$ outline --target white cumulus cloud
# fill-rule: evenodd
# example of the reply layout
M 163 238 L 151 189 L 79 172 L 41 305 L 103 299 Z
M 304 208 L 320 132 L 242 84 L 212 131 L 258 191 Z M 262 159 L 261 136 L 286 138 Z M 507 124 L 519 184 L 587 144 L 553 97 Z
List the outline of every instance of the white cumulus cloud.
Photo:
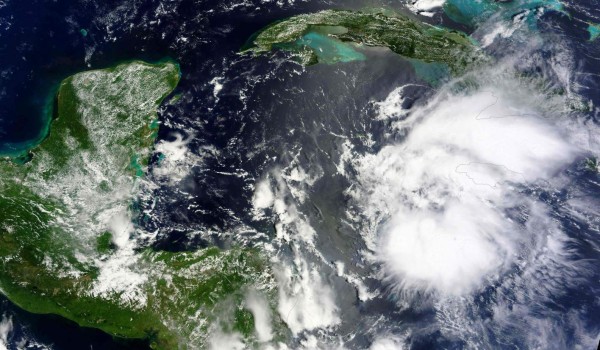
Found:
M 578 151 L 545 116 L 543 112 L 527 101 L 520 91 L 492 87 L 468 93 L 441 93 L 428 105 L 412 112 L 409 118 L 396 123 L 396 127 L 407 133 L 406 139 L 402 142 L 384 147 L 379 153 L 366 156 L 358 162 L 359 180 L 365 191 L 358 195 L 366 215 L 374 222 L 373 229 L 365 235 L 384 266 L 385 275 L 398 286 L 410 289 L 431 290 L 450 295 L 460 295 L 482 285 L 485 279 L 496 276 L 512 264 L 528 239 L 528 235 L 544 235 L 544 232 L 529 232 L 506 216 L 506 211 L 513 206 L 528 206 L 528 202 L 519 196 L 517 187 L 548 178 L 573 161 Z

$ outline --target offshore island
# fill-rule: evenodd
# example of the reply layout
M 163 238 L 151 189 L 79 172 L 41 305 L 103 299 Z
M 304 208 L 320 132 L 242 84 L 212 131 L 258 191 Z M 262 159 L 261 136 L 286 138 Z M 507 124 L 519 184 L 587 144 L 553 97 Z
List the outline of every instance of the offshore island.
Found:
M 97 328 L 116 337 L 148 340 L 155 349 L 202 348 L 207 346 L 210 334 L 216 331 L 241 334 L 245 345 L 257 348 L 261 342 L 254 315 L 243 300 L 249 292 L 259 294 L 272 314 L 273 340 L 285 340 L 291 333 L 277 313 L 277 283 L 268 259 L 256 248 L 234 247 L 226 250 L 210 247 L 190 252 L 169 252 L 140 247 L 136 242 L 139 231 L 135 224 L 140 215 L 134 204 L 140 193 L 140 182 L 144 180 L 159 127 L 157 110 L 178 85 L 181 73 L 177 64 L 169 60 L 153 64 L 133 60 L 110 68 L 77 73 L 61 82 L 56 98 L 55 118 L 45 139 L 28 151 L 27 157 L 0 160 L 0 207 L 4 208 L 0 213 L 0 289 L 11 301 L 30 312 L 57 314 L 86 327 Z M 297 16 L 270 25 L 253 36 L 244 51 L 259 54 L 275 49 L 290 51 L 304 64 L 345 62 L 366 59 L 358 49 L 360 45 L 386 47 L 411 61 L 443 66 L 453 73 L 460 73 L 482 57 L 464 34 L 427 25 L 402 15 L 377 11 L 357 12 L 332 10 Z

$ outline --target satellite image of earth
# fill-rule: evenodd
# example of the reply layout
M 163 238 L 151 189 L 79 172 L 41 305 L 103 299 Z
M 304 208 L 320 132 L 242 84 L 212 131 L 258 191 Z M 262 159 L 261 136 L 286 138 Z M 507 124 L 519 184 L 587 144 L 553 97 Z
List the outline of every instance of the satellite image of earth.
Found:
M 215 350 L 374 349 L 597 349 L 600 338 L 600 0 L 0 0 L 0 349 L 206 349 Z

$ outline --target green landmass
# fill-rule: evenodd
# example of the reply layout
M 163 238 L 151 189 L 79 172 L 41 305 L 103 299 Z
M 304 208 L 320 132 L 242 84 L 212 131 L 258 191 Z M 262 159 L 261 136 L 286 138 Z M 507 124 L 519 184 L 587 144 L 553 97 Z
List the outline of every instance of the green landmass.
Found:
M 154 64 L 133 61 L 110 68 L 79 73 L 64 80 L 57 91 L 55 116 L 47 137 L 23 156 L 2 159 L 0 165 L 0 289 L 11 301 L 30 312 L 56 314 L 77 322 L 81 326 L 98 328 L 116 337 L 147 339 L 154 349 L 204 348 L 214 323 L 224 332 L 240 332 L 249 345 L 255 338 L 251 316 L 243 307 L 244 295 L 250 289 L 272 296 L 275 282 L 260 251 L 239 247 L 223 250 L 213 247 L 191 252 L 168 252 L 139 247 L 135 242 L 141 231 L 134 225 L 136 213 L 133 204 L 140 191 L 158 128 L 157 109 L 176 87 L 180 78 L 179 66 L 170 60 Z
M 592 157 L 585 160 L 585 168 L 588 170 L 595 172 L 599 172 L 600 170 L 600 162 L 597 157 Z
M 254 35 L 243 50 L 258 53 L 279 49 L 295 52 L 300 58 L 301 63 L 308 65 L 320 62 L 329 63 L 336 61 L 329 58 L 323 59 L 323 45 L 316 46 L 309 36 L 318 34 L 340 43 L 382 47 L 386 47 L 403 57 L 428 63 L 437 63 L 447 65 L 453 73 L 460 73 L 468 66 L 481 59 L 482 56 L 465 34 L 425 24 L 403 15 L 383 10 L 362 11 L 326 10 L 320 12 L 295 16 L 268 26 Z M 338 61 L 343 61 L 347 54 L 356 55 L 350 49 L 335 49 L 340 52 Z

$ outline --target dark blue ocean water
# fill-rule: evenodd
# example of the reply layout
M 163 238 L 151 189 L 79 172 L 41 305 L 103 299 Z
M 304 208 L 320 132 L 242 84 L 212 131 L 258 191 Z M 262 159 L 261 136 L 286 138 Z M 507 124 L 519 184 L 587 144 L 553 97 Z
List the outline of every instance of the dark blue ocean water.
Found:
M 189 110 L 206 112 L 213 99 L 211 87 L 206 84 L 212 77 L 214 69 L 220 69 L 223 59 L 232 60 L 251 34 L 275 20 L 299 13 L 328 8 L 327 3 L 305 3 L 293 8 L 289 7 L 268 6 L 257 12 L 254 7 L 241 8 L 237 11 L 217 11 L 211 14 L 206 11 L 234 4 L 220 1 L 186 1 L 165 3 L 178 8 L 156 16 L 162 1 L 107 1 L 97 4 L 88 1 L 54 0 L 10 1 L 0 2 L 0 155 L 15 155 L 40 142 L 46 134 L 51 119 L 54 94 L 61 80 L 72 74 L 86 69 L 103 68 L 125 60 L 138 59 L 153 61 L 168 57 L 176 59 L 182 65 L 183 78 L 178 89 L 195 92 L 197 99 L 188 103 Z M 27 313 L 4 298 L 0 299 L 0 315 L 12 320 L 14 329 L 8 343 L 14 346 L 22 339 L 34 339 L 28 346 L 37 348 L 34 341 L 51 346 L 55 349 L 132 349 L 148 347 L 142 342 L 113 341 L 111 337 L 97 330 L 82 328 L 59 317 Z M 214 214 L 190 219 L 187 212 L 167 211 L 171 221 L 180 223 L 192 220 L 208 226 L 215 224 L 224 226 L 233 224 L 219 213 L 225 207 L 241 207 L 247 205 L 239 201 L 238 191 L 245 184 L 209 178 L 197 185 L 195 191 L 206 193 L 205 188 L 217 184 L 235 189 L 224 197 L 214 198 L 204 196 L 203 207 L 212 210 Z M 237 132 L 237 127 L 225 128 L 221 125 L 208 125 L 204 137 L 214 139 L 217 146 L 227 146 L 223 134 Z M 178 230 L 172 230 L 164 240 L 156 244 L 157 248 L 175 250 L 187 248 L 191 243 L 179 244 Z M 186 124 L 193 124 L 193 120 L 181 120 L 176 110 L 165 113 Z M 188 45 L 180 45 L 178 37 L 191 37 L 193 41 Z M 160 138 L 170 137 L 168 127 L 162 127 Z M 229 164 L 214 164 L 215 168 L 228 168 Z M 203 242 L 190 242 L 195 246 L 202 246 Z M 265 73 L 271 68 L 261 67 Z M 91 58 L 85 55 L 92 50 Z M 148 24 L 158 19 L 160 23 Z M 343 6 L 353 5 L 349 2 Z
M 109 66 L 123 60 L 137 59 L 156 60 L 169 56 L 178 60 L 183 66 L 185 79 L 198 74 L 208 76 L 206 70 L 212 61 L 218 61 L 238 51 L 252 33 L 273 21 L 299 13 L 328 8 L 333 5 L 318 1 L 302 3 L 295 6 L 262 5 L 259 12 L 255 6 L 243 6 L 235 11 L 228 10 L 236 1 L 177 1 L 165 2 L 165 12 L 161 13 L 161 1 L 153 0 L 128 2 L 111 0 L 96 4 L 84 0 L 72 1 L 34 0 L 25 2 L 8 0 L 0 4 L 0 154 L 8 154 L 25 149 L 38 142 L 46 133 L 52 106 L 53 93 L 61 80 L 74 73 L 85 69 Z M 346 1 L 334 7 L 343 8 L 353 8 L 369 5 L 370 1 Z M 181 37 L 189 37 L 189 44 L 181 45 Z M 376 6 L 386 2 L 372 1 Z M 87 60 L 86 53 L 93 52 Z
M 387 53 L 370 52 L 368 58 L 377 58 L 377 64 L 369 66 L 370 61 L 353 63 L 343 67 L 316 66 L 302 78 L 292 74 L 268 81 L 257 80 L 244 106 L 238 96 L 253 78 L 268 75 L 281 63 L 293 71 L 295 65 L 265 58 L 242 59 L 236 54 L 252 33 L 273 21 L 296 14 L 330 8 L 357 8 L 365 6 L 388 6 L 400 10 L 399 1 L 309 1 L 280 6 L 275 3 L 245 2 L 252 5 L 234 6 L 237 1 L 167 1 L 149 0 L 92 2 L 85 0 L 8 0 L 0 3 L 0 154 L 10 154 L 21 151 L 38 142 L 46 134 L 50 119 L 54 92 L 61 79 L 85 69 L 105 67 L 129 59 L 158 60 L 169 56 L 180 63 L 183 74 L 178 91 L 184 103 L 167 107 L 160 113 L 164 123 L 158 139 L 171 139 L 173 130 L 186 130 L 195 137 L 191 149 L 208 143 L 223 151 L 220 158 L 207 160 L 205 167 L 183 184 L 183 191 L 195 194 L 194 200 L 167 185 L 157 190 L 156 216 L 139 222 L 150 230 L 163 226 L 170 227 L 155 245 L 158 249 L 183 250 L 211 244 L 227 245 L 225 238 L 209 236 L 186 237 L 186 232 L 209 227 L 225 230 L 249 221 L 249 195 L 245 179 L 218 175 L 239 168 L 247 169 L 252 176 L 259 177 L 265 160 L 285 153 L 291 145 L 301 144 L 322 150 L 321 156 L 302 160 L 308 164 L 325 164 L 326 154 L 338 151 L 334 136 L 321 136 L 322 124 L 331 132 L 342 134 L 372 133 L 375 139 L 385 138 L 384 125 L 369 124 L 365 119 L 365 107 L 370 99 L 381 100 L 400 82 L 417 81 L 407 62 Z M 556 33 L 567 38 L 578 61 L 577 70 L 585 93 L 596 105 L 600 105 L 600 41 L 589 41 L 588 24 L 600 21 L 600 3 L 587 0 L 567 5 L 571 17 L 549 12 L 540 24 L 540 30 Z M 12 340 L 17 341 L 23 336 L 62 349 L 132 349 L 145 347 L 143 343 L 123 344 L 98 331 L 82 328 L 53 316 L 38 316 L 23 311 L 6 300 L 0 299 L 0 313 L 12 318 L 15 328 Z M 322 221 L 320 228 L 332 234 L 318 237 L 326 255 L 331 257 L 363 248 L 356 234 Z M 339 189 L 349 185 L 339 178 L 317 186 L 313 199 L 329 215 L 341 216 L 339 203 L 345 201 Z M 558 216 L 572 237 L 579 237 L 582 257 L 598 258 L 593 245 L 584 243 L 594 238 L 580 224 Z M 594 303 L 595 288 L 570 291 L 556 308 L 582 308 Z M 431 334 L 427 341 L 420 339 L 414 342 L 415 348 L 460 348 L 463 344 L 445 339 L 439 334 Z M 371 316 L 380 314 L 393 315 L 393 301 L 381 300 L 362 306 L 359 311 Z M 573 173 L 581 189 L 591 197 L 600 194 L 594 184 L 597 176 L 582 171 Z M 413 311 L 394 316 L 404 320 L 417 319 L 424 323 L 435 318 L 431 313 Z M 226 83 L 217 106 L 210 81 L 218 75 Z M 427 20 L 467 31 L 468 27 L 455 23 L 441 14 Z M 253 158 L 242 155 L 266 140 L 268 147 Z M 289 130 L 302 127 L 306 132 L 290 141 Z M 590 322 L 600 324 L 600 312 L 587 315 Z M 296 96 L 291 94 L 298 90 L 326 92 Z M 367 340 L 357 336 L 355 346 L 366 345 Z M 266 225 L 258 228 L 273 235 L 273 227 Z M 428 91 L 415 91 L 415 95 L 426 95 Z M 598 116 L 590 113 L 589 119 L 597 120 Z M 357 330 L 347 325 L 346 332 Z M 600 311 L 597 305 L 590 311 Z M 203 209 L 191 211 L 190 207 Z

